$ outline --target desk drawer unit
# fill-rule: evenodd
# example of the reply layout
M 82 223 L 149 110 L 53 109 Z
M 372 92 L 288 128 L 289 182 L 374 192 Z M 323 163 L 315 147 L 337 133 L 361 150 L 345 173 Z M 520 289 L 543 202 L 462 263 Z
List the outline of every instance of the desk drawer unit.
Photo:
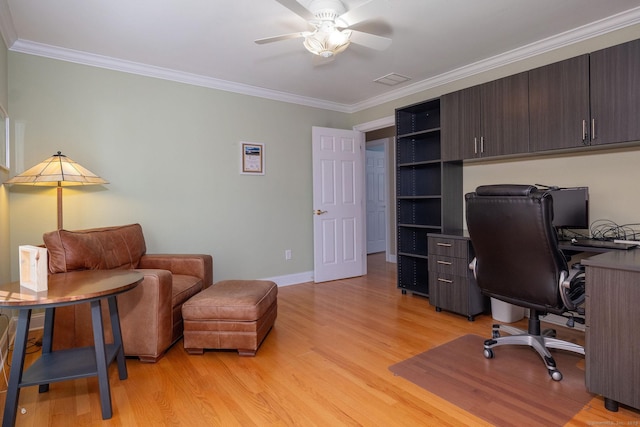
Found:
M 640 268 L 630 271 L 615 265 L 611 268 L 586 265 L 586 317 L 585 334 L 586 386 L 589 391 L 604 396 L 607 409 L 617 410 L 618 402 L 640 410 L 640 335 L 636 329 L 640 322 L 640 310 L 637 305 L 640 300 Z M 625 251 L 618 255 L 632 257 L 634 253 Z
M 436 234 L 428 234 L 428 249 L 430 293 L 429 298 L 430 304 L 436 307 L 437 311 L 445 310 L 464 315 L 471 321 L 474 320 L 474 316 L 485 311 L 487 304 L 487 298 L 482 295 L 468 266 L 473 257 L 473 253 L 469 239 L 461 236 L 455 236 Z

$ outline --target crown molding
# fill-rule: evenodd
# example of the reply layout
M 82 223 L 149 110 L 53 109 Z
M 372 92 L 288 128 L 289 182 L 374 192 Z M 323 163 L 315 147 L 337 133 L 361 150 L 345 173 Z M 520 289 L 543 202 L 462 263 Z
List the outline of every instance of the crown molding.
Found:
M 633 25 L 640 23 L 640 7 L 632 9 L 612 16 L 489 58 L 456 69 L 431 78 L 420 81 L 352 105 L 337 103 L 258 87 L 129 61 L 17 39 L 6 0 L 0 0 L 0 31 L 7 46 L 11 51 L 39 56 L 86 65 L 209 88 L 317 108 L 346 113 L 354 113 L 468 77 L 548 52 L 582 41 Z
M 343 112 L 348 112 L 348 106 L 315 98 L 306 97 L 234 82 L 149 65 L 85 52 L 18 39 L 10 49 L 11 51 L 44 57 L 117 71 L 178 82 L 193 85 L 275 100 L 290 103 Z
M 395 126 L 395 115 L 389 116 L 353 126 L 353 130 L 362 132 L 366 132 L 370 131 L 384 128 L 392 126 Z

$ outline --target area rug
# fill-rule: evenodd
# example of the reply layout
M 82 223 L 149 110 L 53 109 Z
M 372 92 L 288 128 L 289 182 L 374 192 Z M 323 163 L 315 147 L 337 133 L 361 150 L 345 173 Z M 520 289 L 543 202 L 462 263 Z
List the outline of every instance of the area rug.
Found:
M 535 351 L 525 346 L 503 346 L 494 348 L 494 359 L 486 359 L 483 355 L 483 343 L 485 338 L 475 335 L 466 335 L 394 365 L 388 368 L 394 373 L 480 418 L 497 426 L 528 425 L 562 426 L 572 419 L 594 396 L 587 391 L 585 385 L 584 360 L 582 356 L 562 351 L 552 351 L 557 366 L 564 378 L 558 382 L 551 379 L 541 359 Z

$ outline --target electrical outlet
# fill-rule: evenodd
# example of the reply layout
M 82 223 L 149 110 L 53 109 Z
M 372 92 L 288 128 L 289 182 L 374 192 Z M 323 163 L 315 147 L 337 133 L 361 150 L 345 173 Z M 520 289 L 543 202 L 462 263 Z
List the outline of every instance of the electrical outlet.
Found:
M 285 260 L 291 260 L 292 258 L 292 253 L 290 249 L 286 249 L 288 250 L 285 250 Z

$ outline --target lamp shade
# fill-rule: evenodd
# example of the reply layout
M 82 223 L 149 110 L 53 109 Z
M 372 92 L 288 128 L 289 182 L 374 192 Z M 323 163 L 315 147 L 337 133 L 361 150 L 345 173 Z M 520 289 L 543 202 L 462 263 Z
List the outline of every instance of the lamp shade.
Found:
M 40 186 L 81 185 L 86 185 L 107 184 L 108 182 L 90 171 L 58 151 L 57 153 L 38 164 L 19 174 L 5 182 L 7 184 L 16 184 Z
M 108 182 L 59 152 L 38 164 L 19 174 L 5 182 L 5 184 L 34 185 L 32 186 L 57 186 L 57 205 L 58 229 L 62 229 L 62 186 L 107 184 Z

